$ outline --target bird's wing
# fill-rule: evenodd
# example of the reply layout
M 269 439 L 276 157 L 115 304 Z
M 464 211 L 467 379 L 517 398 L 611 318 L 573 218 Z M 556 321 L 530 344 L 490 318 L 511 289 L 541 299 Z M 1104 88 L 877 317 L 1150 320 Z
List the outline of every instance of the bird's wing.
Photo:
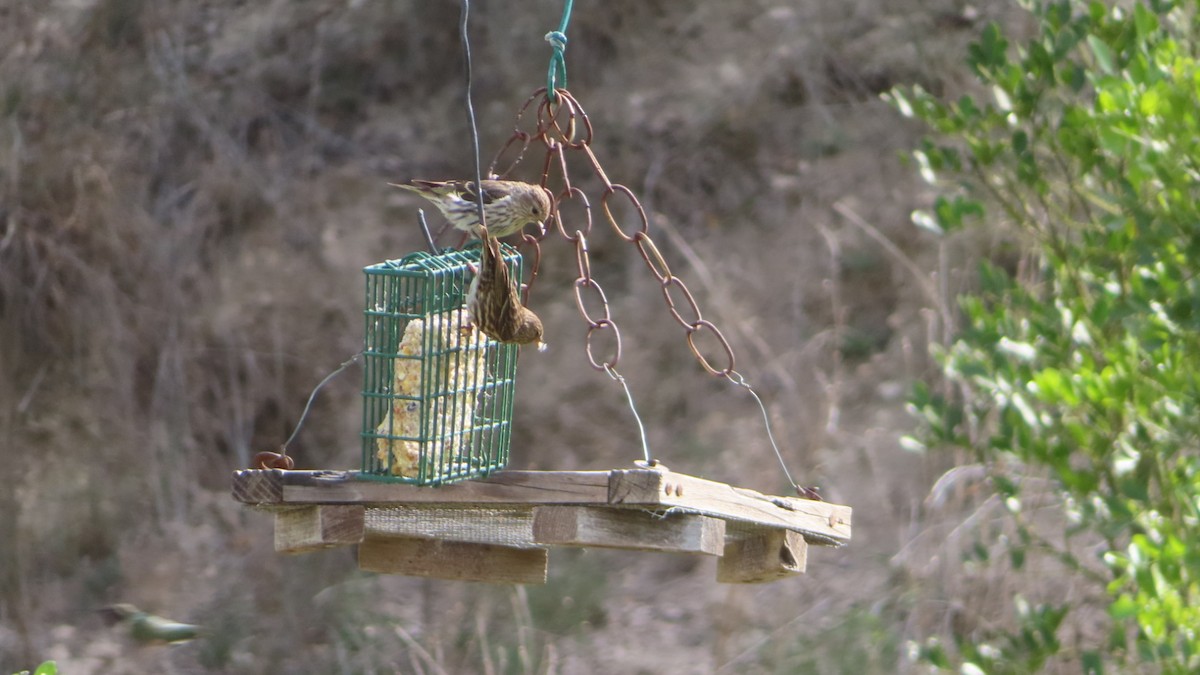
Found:
M 156 641 L 171 642 L 178 642 L 196 638 L 202 631 L 200 626 L 182 623 L 151 615 L 145 618 L 141 628 L 142 635 Z
M 480 283 L 489 287 L 496 293 L 502 293 L 505 301 L 502 306 L 505 313 L 516 312 L 519 299 L 513 286 L 510 269 L 502 254 L 499 240 L 493 237 L 486 237 L 480 271 L 481 278 Z
M 511 195 L 511 191 L 495 181 L 484 180 L 483 183 L 482 200 L 485 205 L 490 204 Z M 462 199 L 476 204 L 478 199 L 474 181 L 463 182 Z
M 510 275 L 508 267 L 502 255 L 499 242 L 495 237 L 487 236 L 484 240 L 483 250 L 481 251 L 480 284 L 494 288 L 510 286 Z

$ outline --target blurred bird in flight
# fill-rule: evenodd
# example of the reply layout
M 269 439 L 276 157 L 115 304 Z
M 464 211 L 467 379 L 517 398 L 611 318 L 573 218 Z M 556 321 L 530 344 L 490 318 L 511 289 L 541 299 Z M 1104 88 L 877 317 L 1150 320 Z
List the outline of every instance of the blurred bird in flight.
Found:
M 189 641 L 200 635 L 203 629 L 199 626 L 177 622 L 147 613 L 132 605 L 123 603 L 109 606 L 98 610 L 101 615 L 110 626 L 120 625 L 134 641 L 143 644 L 168 644 Z
M 477 206 L 481 200 L 484 206 L 486 225 L 491 237 L 504 237 L 520 231 L 528 224 L 541 225 L 550 214 L 551 200 L 546 190 L 539 186 L 517 181 L 482 180 L 482 192 L 476 189 L 475 181 L 435 181 L 413 180 L 406 184 L 389 184 L 418 194 L 435 204 L 453 227 L 482 239 Z
M 467 304 L 473 324 L 484 334 L 502 343 L 528 344 L 535 343 L 540 351 L 544 350 L 542 322 L 537 315 L 521 303 L 517 287 L 503 258 L 498 240 L 484 231 L 479 270 L 473 280 L 468 293 Z

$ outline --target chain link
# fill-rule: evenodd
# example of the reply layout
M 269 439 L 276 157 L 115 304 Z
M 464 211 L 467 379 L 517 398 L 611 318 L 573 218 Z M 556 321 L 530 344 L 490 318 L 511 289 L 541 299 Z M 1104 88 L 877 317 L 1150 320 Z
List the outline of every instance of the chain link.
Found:
M 632 243 L 661 288 L 667 310 L 684 331 L 689 350 L 706 371 L 747 389 L 760 407 L 771 445 L 787 480 L 804 499 L 821 499 L 814 489 L 800 487 L 793 482 L 773 434 L 765 404 L 736 370 L 734 353 L 727 339 L 711 321 L 705 319 L 695 298 L 683 280 L 673 274 L 670 267 L 650 235 L 646 211 L 632 190 L 610 180 L 591 148 L 594 130 L 584 108 L 567 90 L 560 88 L 549 94 L 545 87 L 534 92 L 517 112 L 513 133 L 489 166 L 489 175 L 495 176 L 495 168 L 504 156 L 519 148 L 501 177 L 508 174 L 520 163 L 531 146 L 539 141 L 545 149 L 540 185 L 556 197 L 552 227 L 545 227 L 537 235 L 523 234 L 523 245 L 533 249 L 533 262 L 525 293 L 526 301 L 540 269 L 540 242 L 553 231 L 574 245 L 578 277 L 573 281 L 577 308 L 587 327 L 584 350 L 591 366 L 621 383 L 638 425 L 646 464 L 653 465 L 644 429 L 625 379 L 616 371 L 622 350 L 621 335 L 602 287 L 592 274 L 587 244 L 593 226 L 592 200 L 570 180 L 567 152 L 581 153 L 601 185 L 599 204 L 605 218 L 619 238 Z M 628 209 L 621 212 L 633 221 L 620 223 L 609 201 L 618 194 L 628 202 Z M 539 102 L 536 108 L 536 127 L 532 132 L 521 129 L 522 120 L 535 100 Z M 562 212 L 569 202 L 583 209 L 582 226 Z M 550 184 L 555 166 L 563 187 L 555 196 Z M 597 346 L 603 338 L 610 343 L 604 348 Z M 704 350 L 700 345 L 702 339 L 708 343 Z
M 699 307 L 688 289 L 678 277 L 671 276 L 662 280 L 662 290 L 667 303 L 669 312 L 676 321 L 689 333 L 694 331 L 699 322 L 703 320 Z M 671 288 L 678 288 L 695 318 L 690 320 L 685 319 L 676 308 L 676 302 L 671 296 Z
M 587 356 L 592 367 L 597 370 L 607 372 L 615 370 L 616 365 L 620 358 L 622 344 L 619 330 L 614 322 L 608 319 L 601 319 L 589 327 L 585 339 L 585 348 Z M 593 352 L 593 336 L 597 333 L 611 329 L 615 345 L 610 359 L 602 361 L 597 360 Z
M 634 237 L 634 242 L 639 252 L 654 276 L 661 282 L 665 282 L 670 276 L 670 270 L 669 266 L 657 248 L 652 239 L 645 233 L 640 233 Z
M 589 362 L 596 370 L 613 373 L 621 356 L 621 336 L 602 286 L 592 276 L 587 244 L 593 225 L 592 202 L 584 192 L 573 185 L 568 169 L 567 152 L 581 153 L 602 187 L 599 203 L 605 219 L 620 238 L 633 244 L 647 267 L 660 284 L 667 309 L 675 321 L 683 328 L 688 347 L 702 367 L 711 374 L 727 377 L 734 372 L 734 353 L 727 339 L 715 325 L 704 318 L 697 302 L 683 280 L 673 274 L 669 265 L 650 236 L 648 218 L 643 206 L 631 189 L 610 180 L 591 147 L 594 129 L 581 103 L 565 89 L 558 89 L 553 101 L 544 87 L 534 92 L 517 112 L 513 132 L 488 169 L 492 176 L 501 160 L 515 151 L 517 155 L 498 178 L 509 174 L 522 160 L 531 146 L 540 142 L 545 150 L 540 184 L 548 190 L 555 169 L 564 186 L 556 196 L 553 226 L 536 235 L 524 234 L 524 244 L 534 250 L 534 260 L 525 292 L 527 298 L 538 274 L 540 259 L 540 243 L 553 229 L 565 240 L 574 244 L 578 275 L 574 283 L 577 308 L 588 327 L 585 348 Z M 575 201 L 582 209 L 584 222 L 580 225 L 563 216 L 563 205 Z M 628 201 L 629 222 L 619 222 L 611 201 L 616 195 Z M 605 358 L 598 358 L 595 336 L 610 333 L 613 339 Z M 534 101 L 539 101 L 536 107 L 534 131 L 522 130 L 522 122 Z M 709 358 L 697 343 L 702 338 L 717 342 Z
M 726 376 L 733 372 L 734 356 L 732 349 L 719 330 L 708 320 L 701 319 L 690 324 L 686 330 L 687 343 L 693 354 L 703 367 L 711 374 L 719 376 Z M 696 344 L 696 336 L 705 334 L 710 332 L 719 342 L 720 347 L 724 350 L 727 366 L 723 369 L 718 369 L 712 365 Z
M 565 204 L 577 198 L 581 200 L 586 218 L 586 223 L 583 229 L 575 231 L 577 235 L 585 236 L 591 233 L 592 225 L 591 206 L 586 194 L 578 188 L 570 187 L 561 193 L 556 201 L 553 216 L 556 228 L 563 238 L 572 243 L 579 241 L 579 236 L 568 234 L 562 220 L 562 211 Z
M 602 197 L 601 203 L 606 219 L 620 237 L 628 242 L 636 242 L 639 236 L 643 238 L 648 238 L 648 220 L 642 206 L 629 188 L 622 184 L 609 185 Z M 640 228 L 632 235 L 628 234 L 620 227 L 609 206 L 609 198 L 618 193 L 625 195 L 634 206 L 640 218 Z

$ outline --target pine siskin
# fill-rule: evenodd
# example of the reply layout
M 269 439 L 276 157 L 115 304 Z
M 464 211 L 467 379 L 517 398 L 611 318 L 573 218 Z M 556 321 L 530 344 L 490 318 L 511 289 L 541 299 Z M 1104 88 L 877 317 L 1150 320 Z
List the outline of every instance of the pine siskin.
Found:
M 501 253 L 498 240 L 485 232 L 479 270 L 472 282 L 468 295 L 467 304 L 473 324 L 484 334 L 502 343 L 528 344 L 536 342 L 539 351 L 544 349 L 542 323 L 535 313 L 522 305 L 508 266 Z
M 551 202 L 547 191 L 539 186 L 517 181 L 483 180 L 482 196 L 487 227 L 490 234 L 495 237 L 503 237 L 518 232 L 527 224 L 541 225 L 550 214 Z M 474 181 L 436 181 L 414 180 L 407 184 L 389 184 L 394 186 L 415 192 L 435 204 L 452 225 L 475 236 L 480 238 L 480 226 L 478 216 L 478 199 Z

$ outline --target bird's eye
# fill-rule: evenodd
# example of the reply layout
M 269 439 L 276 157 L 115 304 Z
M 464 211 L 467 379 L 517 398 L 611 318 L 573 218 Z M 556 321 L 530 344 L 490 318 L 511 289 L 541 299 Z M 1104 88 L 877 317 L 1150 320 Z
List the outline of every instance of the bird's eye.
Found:
M 532 212 L 534 216 L 540 215 L 541 211 L 539 207 L 535 206 L 532 208 Z

